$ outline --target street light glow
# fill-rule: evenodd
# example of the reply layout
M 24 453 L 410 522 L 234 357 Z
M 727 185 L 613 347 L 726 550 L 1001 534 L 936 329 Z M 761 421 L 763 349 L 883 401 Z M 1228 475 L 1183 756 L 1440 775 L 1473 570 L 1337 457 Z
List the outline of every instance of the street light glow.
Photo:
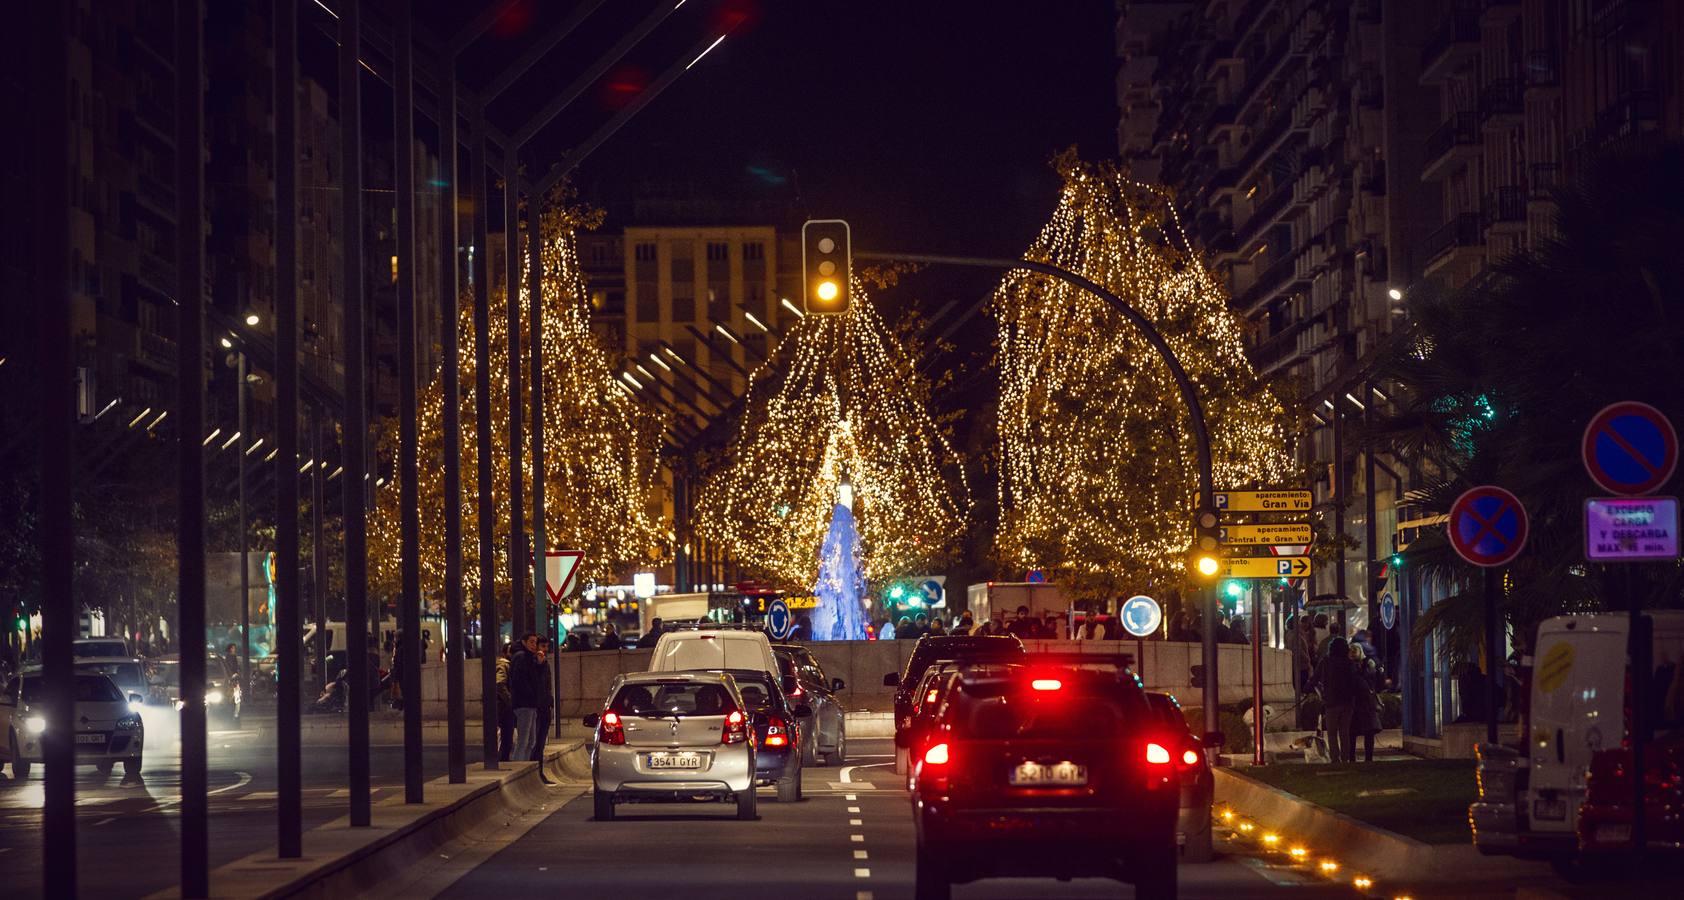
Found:
M 622 372 L 622 378 L 634 387 L 641 389 L 644 386 L 639 382 L 628 372 Z
M 805 313 L 794 305 L 786 298 L 780 298 L 781 305 L 793 313 L 799 318 L 805 318 Z
M 734 343 L 741 343 L 734 335 L 721 324 L 716 323 L 715 328 L 716 330 Z
M 257 326 L 261 320 L 258 314 L 254 312 L 246 314 L 245 321 L 248 326 Z
M 1396 288 L 1392 288 L 1388 290 L 1388 297 L 1394 301 L 1399 301 L 1403 299 L 1403 295 L 1402 291 Z
M 745 310 L 744 314 L 748 321 L 752 323 L 763 331 L 769 333 L 771 329 L 757 318 L 752 312 Z

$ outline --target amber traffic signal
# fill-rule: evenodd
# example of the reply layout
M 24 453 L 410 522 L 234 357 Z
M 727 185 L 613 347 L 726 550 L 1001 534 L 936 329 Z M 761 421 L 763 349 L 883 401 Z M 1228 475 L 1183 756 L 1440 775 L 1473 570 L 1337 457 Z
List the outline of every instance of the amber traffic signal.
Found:
M 804 309 L 809 314 L 826 315 L 847 313 L 851 302 L 851 258 L 849 223 L 842 220 L 809 220 L 802 226 L 802 256 L 804 283 Z

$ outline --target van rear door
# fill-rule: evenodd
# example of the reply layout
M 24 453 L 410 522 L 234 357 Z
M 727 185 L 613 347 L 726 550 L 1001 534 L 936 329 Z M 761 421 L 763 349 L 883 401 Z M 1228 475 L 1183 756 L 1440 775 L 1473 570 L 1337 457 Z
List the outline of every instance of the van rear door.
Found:
M 1547 621 L 1540 630 L 1532 682 L 1527 812 L 1533 831 L 1574 833 L 1579 806 L 1585 795 L 1586 778 L 1594 752 L 1619 745 L 1624 736 L 1624 700 L 1627 636 L 1614 617 L 1583 617 L 1566 629 L 1564 620 Z

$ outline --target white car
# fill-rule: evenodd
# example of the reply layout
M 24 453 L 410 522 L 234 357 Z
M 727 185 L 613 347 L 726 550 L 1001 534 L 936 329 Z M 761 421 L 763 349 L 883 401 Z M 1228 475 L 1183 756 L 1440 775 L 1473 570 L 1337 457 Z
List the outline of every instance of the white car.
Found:
M 693 630 L 680 629 L 663 633 L 656 644 L 649 668 L 649 672 L 666 672 L 700 670 L 747 669 L 766 672 L 775 679 L 780 679 L 782 669 L 766 635 L 759 631 L 701 627 Z
M 78 672 L 73 679 L 76 762 L 94 765 L 103 773 L 109 773 L 120 760 L 127 776 L 140 774 L 144 745 L 144 728 L 141 717 L 111 678 L 103 674 Z M 0 761 L 10 762 L 14 779 L 26 779 L 33 764 L 43 760 L 42 741 L 48 726 L 44 708 L 46 684 L 40 670 L 30 670 L 12 678 L 0 691 Z

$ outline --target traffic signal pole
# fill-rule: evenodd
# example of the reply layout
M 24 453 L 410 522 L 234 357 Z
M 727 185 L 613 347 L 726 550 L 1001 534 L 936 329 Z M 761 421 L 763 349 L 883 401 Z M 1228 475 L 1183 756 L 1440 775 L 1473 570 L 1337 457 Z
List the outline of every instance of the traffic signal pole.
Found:
M 917 262 L 932 265 L 951 265 L 1000 270 L 1026 269 L 1058 279 L 1104 300 L 1139 330 L 1165 363 L 1187 408 L 1197 456 L 1199 489 L 1198 505 L 1201 510 L 1215 507 L 1212 459 L 1204 411 L 1196 388 L 1170 346 L 1149 319 L 1121 298 L 1089 279 L 1049 263 L 1023 259 L 1006 259 L 899 253 L 853 253 L 855 257 L 868 260 Z M 1207 686 L 1204 707 L 1204 729 L 1207 733 L 1219 730 L 1218 703 L 1219 699 L 1218 654 L 1214 635 L 1218 612 L 1215 591 L 1208 586 L 1201 589 L 1200 605 L 1205 623 L 1201 636 L 1202 658 Z

